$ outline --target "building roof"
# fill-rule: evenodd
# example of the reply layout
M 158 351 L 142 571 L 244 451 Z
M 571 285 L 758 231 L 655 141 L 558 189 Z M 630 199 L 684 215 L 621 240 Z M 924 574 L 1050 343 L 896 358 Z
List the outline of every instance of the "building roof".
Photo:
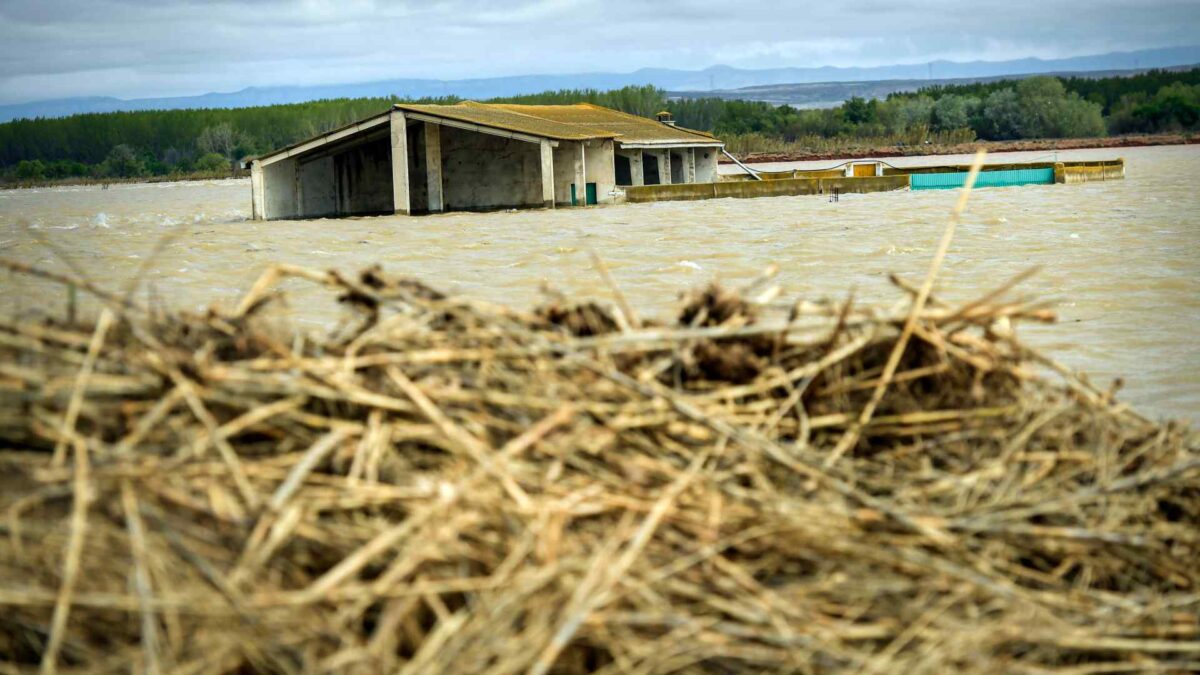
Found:
M 520 133 L 558 140 L 583 140 L 601 138 L 611 138 L 624 143 L 674 144 L 685 143 L 714 143 L 719 141 L 710 134 L 661 123 L 654 120 L 586 103 L 567 105 L 484 104 L 469 101 L 452 105 L 395 104 L 398 109 Z
M 395 109 L 553 140 L 577 141 L 595 139 L 612 139 L 623 144 L 647 145 L 720 144 L 720 140 L 708 133 L 662 123 L 654 120 L 586 103 L 559 105 L 487 104 L 468 101 L 451 105 L 415 104 L 394 104 Z M 313 144 L 333 141 L 385 122 L 390 111 L 386 110 L 366 118 L 264 154 L 254 159 L 260 160 L 304 152 Z

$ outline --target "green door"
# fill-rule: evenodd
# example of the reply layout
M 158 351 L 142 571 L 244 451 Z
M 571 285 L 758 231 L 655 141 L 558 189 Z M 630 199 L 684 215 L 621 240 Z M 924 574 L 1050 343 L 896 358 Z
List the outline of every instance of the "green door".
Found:
M 598 204 L 596 183 L 586 183 L 585 190 L 586 205 L 593 205 Z M 576 184 L 572 183 L 571 186 L 571 203 L 574 207 L 578 205 L 578 198 L 576 188 Z

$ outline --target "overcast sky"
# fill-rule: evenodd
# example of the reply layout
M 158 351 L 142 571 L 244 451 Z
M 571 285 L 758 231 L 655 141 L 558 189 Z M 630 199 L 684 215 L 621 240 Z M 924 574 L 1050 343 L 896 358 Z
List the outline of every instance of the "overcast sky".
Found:
M 1200 43 L 1200 0 L 903 0 L 834 2 L 699 0 L 429 0 L 422 2 L 387 2 L 383 0 L 248 0 L 212 2 L 189 0 L 0 0 L 0 104 L 72 96 L 108 95 L 126 98 L 184 95 L 236 90 L 247 86 L 333 84 L 405 77 L 449 79 L 517 74 L 595 71 L 625 72 L 648 66 L 700 69 L 717 63 L 743 67 L 811 66 L 870 66 L 935 60 L 1001 60 L 1031 56 L 1050 58 Z

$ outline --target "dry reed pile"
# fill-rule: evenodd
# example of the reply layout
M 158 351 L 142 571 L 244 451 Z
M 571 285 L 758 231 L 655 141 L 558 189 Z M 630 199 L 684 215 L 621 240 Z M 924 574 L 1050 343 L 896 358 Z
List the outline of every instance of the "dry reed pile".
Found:
M 1184 427 L 1147 421 L 1015 339 L 1011 326 L 1052 317 L 1004 288 L 968 304 L 950 306 L 898 280 L 903 301 L 889 309 L 779 301 L 765 278 L 738 290 L 710 287 L 688 297 L 675 321 L 642 323 L 625 303 L 555 301 L 529 314 L 454 297 L 372 269 L 354 277 L 283 266 L 272 268 L 235 309 L 187 317 L 158 317 L 96 289 L 109 305 L 94 324 L 5 321 L 0 332 L 0 670 L 200 672 L 831 672 L 1138 672 L 1200 669 L 1200 441 Z M 322 340 L 289 336 L 272 318 L 280 280 L 299 278 L 329 287 L 354 317 Z

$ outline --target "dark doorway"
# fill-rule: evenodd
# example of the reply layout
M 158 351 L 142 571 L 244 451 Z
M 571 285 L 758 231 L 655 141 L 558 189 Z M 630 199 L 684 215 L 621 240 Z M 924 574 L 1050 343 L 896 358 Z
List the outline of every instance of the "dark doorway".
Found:
M 615 154 L 615 181 L 617 186 L 630 186 L 633 184 L 631 168 L 631 164 L 629 158 L 619 154 Z
M 685 177 L 684 158 L 681 154 L 670 153 L 671 179 L 672 183 L 677 184 L 686 182 Z
M 658 157 L 648 153 L 643 155 L 643 160 L 642 164 L 643 172 L 643 183 L 646 185 L 657 185 L 661 183 L 661 179 L 659 173 L 659 164 Z

